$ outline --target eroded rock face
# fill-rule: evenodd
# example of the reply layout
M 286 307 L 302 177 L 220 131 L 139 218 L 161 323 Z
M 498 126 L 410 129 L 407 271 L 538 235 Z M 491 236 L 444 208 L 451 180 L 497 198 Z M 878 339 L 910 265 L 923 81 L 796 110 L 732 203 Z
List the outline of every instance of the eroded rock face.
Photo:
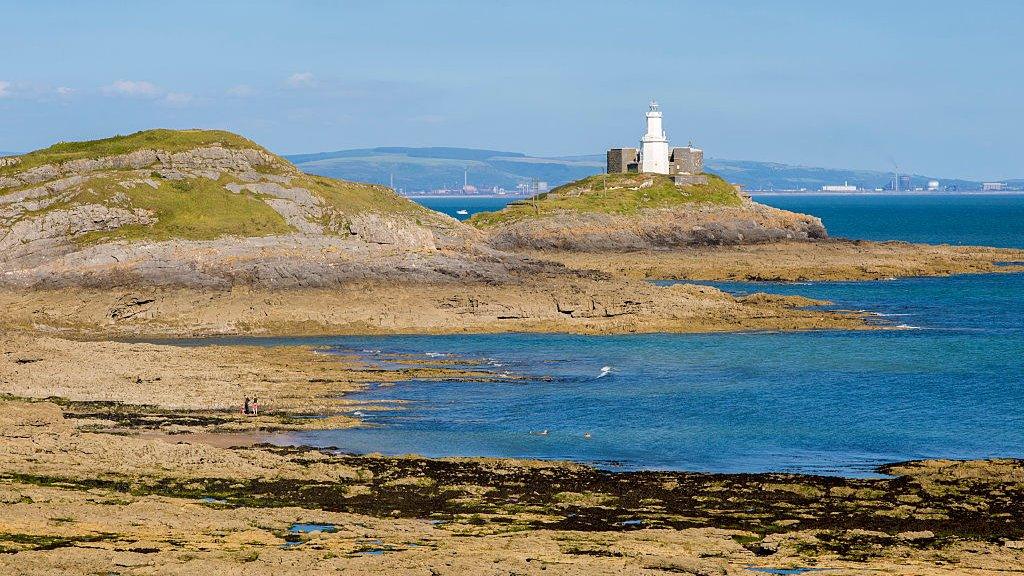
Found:
M 57 210 L 46 213 L 37 218 L 19 220 L 6 230 L 0 228 L 0 264 L 31 266 L 39 264 L 59 255 L 67 254 L 76 250 L 75 239 L 89 232 L 113 230 L 131 224 L 151 224 L 156 220 L 149 212 L 139 209 L 131 210 L 101 205 L 90 204 L 78 206 L 65 210 Z
M 35 288 L 83 286 L 100 287 L 137 285 L 218 288 L 249 286 L 276 288 L 324 287 L 359 281 L 428 283 L 458 281 L 508 282 L 518 270 L 530 267 L 521 259 L 481 247 L 470 250 L 451 250 L 391 243 L 368 243 L 348 238 L 297 234 L 246 238 L 230 237 L 207 241 L 115 242 L 93 246 L 52 256 L 53 246 L 40 246 L 31 254 L 19 254 L 17 265 L 0 272 L 0 285 Z M 431 242 L 429 230 L 407 238 L 405 229 L 393 229 L 395 236 L 380 239 L 397 242 Z
M 625 251 L 691 246 L 752 244 L 790 240 L 810 240 L 828 238 L 820 218 L 784 211 L 748 200 L 740 207 L 697 205 L 682 208 L 642 210 L 638 215 L 573 212 L 564 212 L 533 220 L 525 220 L 498 226 L 488 231 L 488 242 L 497 249 L 563 250 L 584 252 Z
M 273 182 L 258 182 L 246 184 L 228 184 L 226 188 L 236 193 L 245 190 L 264 196 L 264 201 L 280 214 L 291 227 L 303 233 L 310 234 L 320 234 L 324 233 L 323 221 L 327 215 L 321 200 L 305 188 L 288 186 Z
M 64 177 L 89 175 L 98 171 L 136 169 L 155 167 L 157 171 L 203 173 L 210 175 L 226 171 L 237 172 L 254 172 L 258 167 L 281 163 L 272 155 L 257 149 L 230 149 L 219 146 L 207 146 L 183 152 L 171 153 L 159 150 L 140 150 L 125 154 L 93 159 L 74 160 L 58 164 L 46 164 L 0 178 L 0 190 L 45 182 Z
M 432 250 L 436 248 L 434 237 L 430 230 L 417 226 L 412 222 L 397 218 L 388 218 L 372 213 L 365 213 L 353 217 L 350 224 L 351 232 L 364 241 L 373 244 L 386 245 L 398 248 L 417 250 Z

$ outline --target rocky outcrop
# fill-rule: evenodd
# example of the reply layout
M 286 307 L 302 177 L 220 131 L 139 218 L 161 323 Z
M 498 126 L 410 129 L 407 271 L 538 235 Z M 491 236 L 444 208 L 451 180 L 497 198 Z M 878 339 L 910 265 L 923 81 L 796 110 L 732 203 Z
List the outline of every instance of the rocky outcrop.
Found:
M 326 216 L 322 201 L 307 189 L 299 187 L 290 187 L 274 181 L 243 184 L 229 184 L 224 187 L 236 193 L 246 190 L 264 196 L 264 201 L 280 214 L 291 227 L 305 234 L 324 234 L 324 227 L 322 223 Z
M 76 175 L 47 182 L 38 186 L 4 194 L 0 194 L 0 225 L 5 224 L 9 225 L 17 218 L 27 212 L 40 211 L 68 198 L 68 192 L 72 191 L 87 180 L 84 176 Z
M 119 155 L 27 166 L 6 167 L 0 180 L 0 284 L 27 287 L 84 285 L 96 287 L 138 283 L 164 286 L 229 287 L 234 285 L 316 287 L 356 280 L 407 280 L 428 282 L 483 278 L 496 282 L 507 277 L 510 266 L 480 241 L 480 233 L 447 216 L 424 209 L 379 186 L 333 181 L 306 176 L 287 162 L 261 149 L 213 144 L 174 153 L 151 147 Z M 189 195 L 218 194 L 217 188 L 249 198 L 242 200 L 212 200 L 232 206 L 223 214 L 195 214 Z M 151 233 L 144 227 L 123 235 L 118 229 L 128 226 L 154 226 L 166 219 L 172 223 Z M 226 235 L 209 241 L 210 231 L 223 221 Z M 204 219 L 201 232 L 189 234 L 190 219 Z M 283 224 L 252 203 L 263 203 L 283 218 Z M 170 199 L 153 198 L 153 191 Z M 111 234 L 86 236 L 93 231 Z
M 563 250 L 584 252 L 625 251 L 693 246 L 753 244 L 789 240 L 827 239 L 827 233 L 820 219 L 777 209 L 745 199 L 741 207 L 701 204 L 662 209 L 644 209 L 633 215 L 564 211 L 538 218 L 521 220 L 496 226 L 488 230 L 488 242 L 497 249 Z
M 172 153 L 155 149 L 139 150 L 124 154 L 94 159 L 79 159 L 56 164 L 45 164 L 6 176 L 0 176 L 0 190 L 36 184 L 70 176 L 81 176 L 107 170 L 134 170 L 152 167 L 165 178 L 181 178 L 199 176 L 215 179 L 223 172 L 254 173 L 258 167 L 284 163 L 269 153 L 255 149 L 231 149 L 218 146 L 206 146 L 187 151 Z
M 387 221 L 382 221 L 377 244 L 347 238 L 298 234 L 247 238 L 231 237 L 208 241 L 116 242 L 97 245 L 53 255 L 53 247 L 42 240 L 28 244 L 16 255 L 17 265 L 0 270 L 0 285 L 33 288 L 82 286 L 99 287 L 142 285 L 225 289 L 234 286 L 249 286 L 275 288 L 328 287 L 357 281 L 430 283 L 463 282 L 510 282 L 517 274 L 528 273 L 539 266 L 520 257 L 504 254 L 482 247 L 466 250 L 435 249 L 429 246 L 432 241 L 429 231 L 418 228 L 389 227 Z M 552 271 L 561 267 L 545 265 Z M 51 235 L 46 241 L 57 242 Z
M 368 243 L 390 246 L 396 248 L 416 250 L 431 250 L 436 248 L 435 235 L 429 229 L 414 225 L 414 223 L 404 219 L 384 216 L 372 213 L 364 213 L 352 217 L 350 225 L 351 233 Z
M 73 252 L 76 248 L 73 240 L 89 232 L 113 230 L 124 226 L 136 224 L 149 224 L 155 221 L 151 214 L 141 209 L 128 210 L 123 208 L 90 204 L 49 212 L 37 218 L 19 220 L 7 229 L 0 228 L 0 264 L 12 265 L 16 263 L 21 267 L 38 265 L 55 257 Z

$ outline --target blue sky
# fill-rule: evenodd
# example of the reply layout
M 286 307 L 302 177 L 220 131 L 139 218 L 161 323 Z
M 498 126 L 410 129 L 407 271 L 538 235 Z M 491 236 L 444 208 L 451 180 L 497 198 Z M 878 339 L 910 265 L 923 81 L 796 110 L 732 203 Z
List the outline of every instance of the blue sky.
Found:
M 633 145 L 640 135 L 646 103 L 652 96 L 661 102 L 670 139 L 681 145 L 692 138 L 709 156 L 840 167 L 890 169 L 894 160 L 907 171 L 947 177 L 987 178 L 1024 177 L 1024 52 L 1019 35 L 1024 25 L 1024 1 L 699 2 L 532 2 L 379 1 L 373 2 L 0 2 L 0 150 L 26 151 L 60 140 L 90 139 L 152 127 L 209 127 L 237 131 L 283 154 L 386 145 L 487 147 L 547 155 L 599 153 L 611 146 Z

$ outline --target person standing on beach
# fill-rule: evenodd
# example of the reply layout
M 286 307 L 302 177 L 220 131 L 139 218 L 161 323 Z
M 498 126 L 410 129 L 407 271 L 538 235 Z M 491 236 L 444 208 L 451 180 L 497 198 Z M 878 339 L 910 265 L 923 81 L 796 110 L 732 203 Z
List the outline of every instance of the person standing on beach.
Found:
M 252 414 L 254 415 L 258 415 L 258 398 L 254 397 L 253 396 L 252 407 Z
M 243 409 L 243 414 L 247 415 L 250 414 L 250 399 L 249 397 L 245 397 Z

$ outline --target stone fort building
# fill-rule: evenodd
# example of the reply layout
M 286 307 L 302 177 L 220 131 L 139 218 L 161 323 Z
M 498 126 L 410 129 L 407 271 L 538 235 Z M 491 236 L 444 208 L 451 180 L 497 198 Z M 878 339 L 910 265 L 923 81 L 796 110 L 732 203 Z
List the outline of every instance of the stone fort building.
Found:
M 653 173 L 670 175 L 677 184 L 707 183 L 703 174 L 703 151 L 693 146 L 670 148 L 666 134 L 662 126 L 662 114 L 656 102 L 651 102 L 649 110 L 646 115 L 646 132 L 641 139 L 640 148 L 614 148 L 607 151 L 607 173 Z

